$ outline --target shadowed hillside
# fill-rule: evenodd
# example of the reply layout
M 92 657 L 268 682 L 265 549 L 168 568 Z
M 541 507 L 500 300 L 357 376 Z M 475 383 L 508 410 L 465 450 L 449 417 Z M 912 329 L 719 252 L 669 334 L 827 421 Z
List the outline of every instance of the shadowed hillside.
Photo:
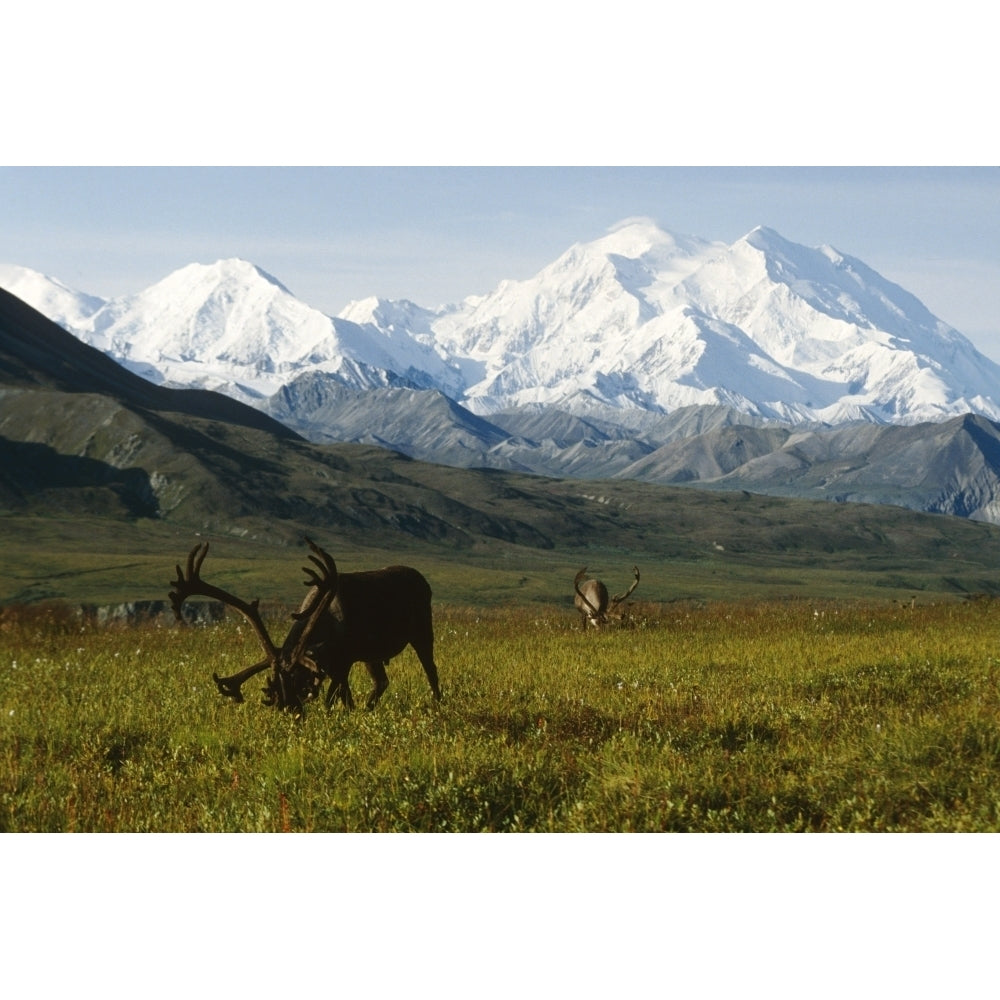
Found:
M 294 432 L 262 413 L 219 394 L 200 390 L 174 390 L 155 385 L 128 371 L 97 350 L 83 343 L 5 290 L 0 288 L 0 385 L 25 389 L 50 389 L 65 393 L 85 393 L 112 397 L 125 406 L 221 421 L 268 431 L 282 438 L 298 438 Z

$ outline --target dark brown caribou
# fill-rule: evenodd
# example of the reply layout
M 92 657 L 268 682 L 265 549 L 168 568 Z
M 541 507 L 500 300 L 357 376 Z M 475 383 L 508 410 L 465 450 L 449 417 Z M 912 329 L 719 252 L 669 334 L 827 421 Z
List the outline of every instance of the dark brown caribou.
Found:
M 240 612 L 255 629 L 265 654 L 264 659 L 227 678 L 212 674 L 221 695 L 243 702 L 242 685 L 249 678 L 268 669 L 272 670 L 264 688 L 264 703 L 300 713 L 305 703 L 317 696 L 326 677 L 331 681 L 325 697 L 327 709 L 338 696 L 348 710 L 354 707 L 348 680 L 353 663 L 364 662 L 375 684 L 365 706 L 373 709 L 389 684 L 386 669 L 389 660 L 410 644 L 420 660 L 436 700 L 441 698 L 436 665 L 433 658 L 433 633 L 430 586 L 417 570 L 401 565 L 365 572 L 339 573 L 332 557 L 306 537 L 315 569 L 303 567 L 309 591 L 297 612 L 293 613 L 294 623 L 281 647 L 274 645 L 259 611 L 259 599 L 248 603 L 201 579 L 200 572 L 209 547 L 207 542 L 193 548 L 183 571 L 179 565 L 169 594 L 175 615 L 180 621 L 182 604 L 194 594 L 220 601 Z
M 621 616 L 619 606 L 628 598 L 638 585 L 640 578 L 638 568 L 633 566 L 634 580 L 626 592 L 609 598 L 608 591 L 604 583 L 597 579 L 584 579 L 587 571 L 585 567 L 578 572 L 574 580 L 574 605 L 580 613 L 582 627 L 586 630 L 588 622 L 596 627 L 600 627 Z

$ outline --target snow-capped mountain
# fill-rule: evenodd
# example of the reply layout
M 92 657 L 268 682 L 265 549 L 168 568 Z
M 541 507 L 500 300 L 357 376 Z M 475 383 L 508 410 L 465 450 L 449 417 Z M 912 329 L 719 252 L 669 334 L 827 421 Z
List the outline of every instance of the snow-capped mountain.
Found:
M 436 352 L 412 338 L 408 333 L 328 316 L 296 299 L 278 280 L 249 262 L 232 258 L 211 265 L 189 264 L 138 294 L 106 301 L 73 293 L 61 283 L 24 268 L 0 268 L 0 285 L 90 344 L 154 383 L 213 389 L 258 406 L 303 372 L 320 373 L 359 390 L 398 384 L 460 391 L 458 376 Z
M 354 391 L 398 386 L 437 390 L 480 416 L 530 404 L 552 406 L 577 414 L 646 411 L 662 415 L 688 406 L 724 406 L 756 419 L 835 423 L 856 420 L 909 424 L 972 412 L 1000 421 L 1000 368 L 911 295 L 857 260 L 829 247 L 806 248 L 762 227 L 730 245 L 670 234 L 647 220 L 628 220 L 593 242 L 576 244 L 531 279 L 501 282 L 493 292 L 433 311 L 410 302 L 371 298 L 350 304 L 333 318 L 298 301 L 280 282 L 244 260 L 184 267 L 137 295 L 103 301 L 22 268 L 0 268 L 0 284 L 86 341 L 154 382 L 215 388 L 265 409 L 279 391 L 308 375 L 314 390 L 293 398 L 319 398 L 317 378 Z M 309 415 L 298 413 L 300 430 Z
M 688 405 L 724 405 L 755 416 L 793 422 L 863 420 L 904 423 L 934 420 L 969 411 L 1000 418 L 1000 367 L 981 355 L 966 338 L 931 315 L 919 301 L 860 262 L 826 246 L 811 250 L 760 227 L 730 246 L 672 235 L 643 220 L 623 225 L 597 241 L 575 246 L 530 280 L 502 283 L 492 294 L 465 302 L 412 332 L 456 361 L 468 376 L 463 404 L 481 415 L 528 403 L 543 403 L 582 413 L 590 400 L 617 407 L 672 411 Z M 379 324 L 378 316 L 353 307 L 347 312 L 355 321 Z

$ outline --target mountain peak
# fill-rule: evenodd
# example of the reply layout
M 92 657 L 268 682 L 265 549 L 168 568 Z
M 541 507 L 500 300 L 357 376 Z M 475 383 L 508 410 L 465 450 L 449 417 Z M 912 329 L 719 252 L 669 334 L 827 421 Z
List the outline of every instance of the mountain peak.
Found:
M 611 249 L 629 256 L 636 257 L 646 252 L 652 247 L 661 243 L 674 241 L 672 234 L 664 230 L 653 220 L 647 217 L 634 217 L 620 222 L 608 228 L 606 235 L 594 242 L 603 249 Z
M 609 228 L 604 236 L 586 245 L 602 253 L 613 254 L 636 260 L 651 256 L 660 261 L 676 257 L 694 256 L 702 254 L 711 244 L 701 238 L 680 234 L 664 228 L 648 217 L 635 217 L 624 220 Z
M 739 243 L 744 243 L 764 253 L 786 255 L 800 253 L 809 249 L 787 239 L 775 230 L 767 226 L 759 225 L 745 235 Z
M 273 286 L 285 294 L 291 296 L 290 290 L 280 281 L 257 265 L 244 258 L 221 258 L 211 264 L 193 263 L 182 267 L 168 275 L 164 282 L 184 284 L 196 284 L 201 286 L 234 284 L 241 285 L 261 282 Z

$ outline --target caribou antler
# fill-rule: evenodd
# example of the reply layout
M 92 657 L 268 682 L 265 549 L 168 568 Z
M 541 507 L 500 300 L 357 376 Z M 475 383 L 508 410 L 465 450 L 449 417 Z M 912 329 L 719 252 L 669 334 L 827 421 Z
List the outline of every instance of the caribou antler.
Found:
M 336 593 L 338 572 L 333 558 L 306 536 L 306 542 L 314 554 L 308 557 L 319 569 L 320 575 L 307 566 L 302 568 L 306 576 L 305 585 L 315 588 L 307 603 L 292 616 L 296 622 L 281 650 L 280 659 L 287 670 L 303 659 L 311 634 L 329 607 Z
M 169 595 L 176 619 L 181 621 L 181 607 L 188 598 L 195 595 L 210 597 L 236 609 L 248 620 L 255 630 L 270 661 L 277 657 L 277 649 L 270 637 L 261 617 L 259 609 L 259 599 L 249 602 L 245 602 L 227 591 L 203 581 L 200 576 L 200 570 L 209 549 L 209 542 L 194 547 L 188 556 L 185 575 L 180 566 L 176 566 L 177 580 L 172 582 L 172 589 Z
M 177 580 L 173 582 L 169 595 L 176 619 L 182 620 L 181 609 L 184 602 L 190 597 L 196 595 L 210 597 L 238 610 L 253 627 L 264 649 L 266 658 L 232 677 L 221 678 L 213 672 L 213 678 L 221 694 L 240 702 L 244 701 L 241 691 L 242 682 L 270 667 L 276 667 L 279 654 L 262 620 L 259 609 L 259 598 L 249 603 L 220 588 L 202 581 L 200 571 L 209 548 L 209 542 L 194 546 L 188 556 L 185 573 L 177 564 Z
M 640 575 L 637 566 L 633 566 L 634 580 L 626 592 L 620 595 L 611 597 L 611 601 L 612 605 L 616 605 L 627 599 L 636 588 L 640 579 Z
M 298 611 L 291 614 L 295 622 L 278 655 L 276 670 L 265 689 L 265 702 L 299 707 L 317 694 L 324 676 L 313 658 L 307 654 L 316 627 L 323 621 L 336 594 L 338 578 L 336 565 L 332 557 L 308 538 L 303 538 L 313 552 L 308 558 L 318 569 L 319 573 L 307 566 L 302 568 L 306 576 L 304 584 L 312 589 Z

